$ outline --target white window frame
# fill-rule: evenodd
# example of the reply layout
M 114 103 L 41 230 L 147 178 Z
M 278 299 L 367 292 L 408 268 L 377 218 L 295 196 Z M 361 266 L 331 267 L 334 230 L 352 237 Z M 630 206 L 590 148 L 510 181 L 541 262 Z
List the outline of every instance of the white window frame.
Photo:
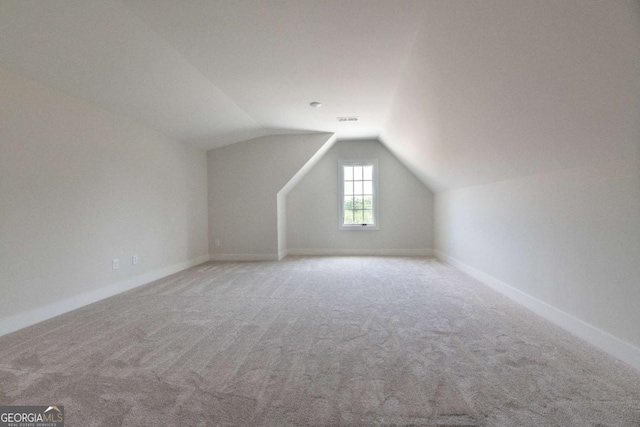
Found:
M 378 163 L 378 159 L 347 159 L 343 160 L 339 160 L 338 165 L 338 225 L 339 230 L 362 231 L 366 231 L 379 230 L 380 224 L 379 210 Z M 373 199 L 373 210 L 374 224 L 370 225 L 354 224 L 344 224 L 344 166 L 373 166 L 373 189 L 372 193 Z

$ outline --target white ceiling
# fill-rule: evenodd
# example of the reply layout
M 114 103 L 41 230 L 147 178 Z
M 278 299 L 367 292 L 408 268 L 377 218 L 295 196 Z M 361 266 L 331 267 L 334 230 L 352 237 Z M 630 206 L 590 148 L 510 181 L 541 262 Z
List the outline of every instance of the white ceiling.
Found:
M 381 137 L 388 147 L 434 191 L 465 187 L 580 166 L 625 157 L 640 155 L 640 3 L 633 0 L 504 0 L 458 1 L 431 1 Z
M 213 1 L 137 0 L 118 1 L 110 0 L 1 0 L 0 6 L 0 60 L 9 68 L 82 99 L 133 118 L 174 137 L 208 149 L 265 134 L 315 131 L 336 133 L 343 138 L 377 137 L 420 24 L 421 11 L 426 3 L 418 0 L 270 0 Z M 358 123 L 339 123 L 335 117 L 345 115 L 361 117 Z M 313 101 L 323 102 L 323 108 L 315 110 L 308 106 Z
M 499 0 L 289 0 L 0 0 L 0 65 L 184 141 L 208 149 L 264 135 L 297 132 L 335 132 L 340 139 L 378 137 L 432 189 L 441 190 L 484 183 L 629 154 L 638 149 L 640 138 L 640 45 L 638 4 L 633 0 L 547 0 L 525 1 Z M 335 116 L 360 116 L 358 123 L 339 123 Z M 322 101 L 322 109 L 310 109 L 310 101 Z

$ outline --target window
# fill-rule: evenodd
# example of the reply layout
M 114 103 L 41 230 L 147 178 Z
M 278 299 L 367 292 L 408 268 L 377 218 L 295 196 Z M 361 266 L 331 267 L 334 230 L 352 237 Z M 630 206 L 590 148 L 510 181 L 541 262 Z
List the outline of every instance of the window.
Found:
M 339 230 L 378 230 L 377 170 L 378 162 L 374 160 L 351 161 L 339 161 Z

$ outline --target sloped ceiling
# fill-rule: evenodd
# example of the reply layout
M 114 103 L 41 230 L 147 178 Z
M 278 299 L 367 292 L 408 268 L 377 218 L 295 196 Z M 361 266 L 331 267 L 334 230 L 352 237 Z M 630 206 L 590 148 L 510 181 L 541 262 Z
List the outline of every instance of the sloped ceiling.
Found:
M 640 142 L 640 44 L 638 3 L 632 0 L 538 0 L 534 1 L 490 0 L 471 2 L 464 0 L 125 0 L 1 0 L 0 5 L 0 65 L 189 143 L 208 149 L 264 135 L 297 132 L 333 132 L 341 139 L 378 137 L 429 186 L 436 191 L 483 183 L 632 154 Z M 360 116 L 357 123 L 339 123 L 335 116 Z M 310 109 L 310 101 L 322 101 L 322 109 Z
M 640 145 L 640 15 L 635 1 L 566 0 L 537 0 L 529 1 L 497 0 L 473 1 L 431 1 L 381 138 L 393 152 L 435 191 L 471 186 L 578 166 L 610 159 L 637 155 Z
M 0 62 L 12 70 L 72 95 L 134 119 L 181 140 L 186 140 L 207 149 L 264 135 L 293 132 L 336 132 L 342 137 L 360 138 L 377 136 L 387 113 L 420 24 L 424 2 L 420 0 L 179 0 L 1 0 L 0 5 Z M 341 123 L 335 118 L 340 115 L 361 116 L 358 123 Z M 325 103 L 323 108 L 314 110 L 308 106 L 313 100 Z

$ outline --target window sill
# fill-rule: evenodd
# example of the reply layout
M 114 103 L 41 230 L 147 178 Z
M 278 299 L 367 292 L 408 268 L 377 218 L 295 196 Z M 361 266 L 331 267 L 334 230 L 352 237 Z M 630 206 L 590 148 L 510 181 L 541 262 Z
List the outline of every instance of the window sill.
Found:
M 345 231 L 375 231 L 379 230 L 379 226 L 377 225 L 368 225 L 364 226 L 360 225 L 340 225 L 338 230 Z

